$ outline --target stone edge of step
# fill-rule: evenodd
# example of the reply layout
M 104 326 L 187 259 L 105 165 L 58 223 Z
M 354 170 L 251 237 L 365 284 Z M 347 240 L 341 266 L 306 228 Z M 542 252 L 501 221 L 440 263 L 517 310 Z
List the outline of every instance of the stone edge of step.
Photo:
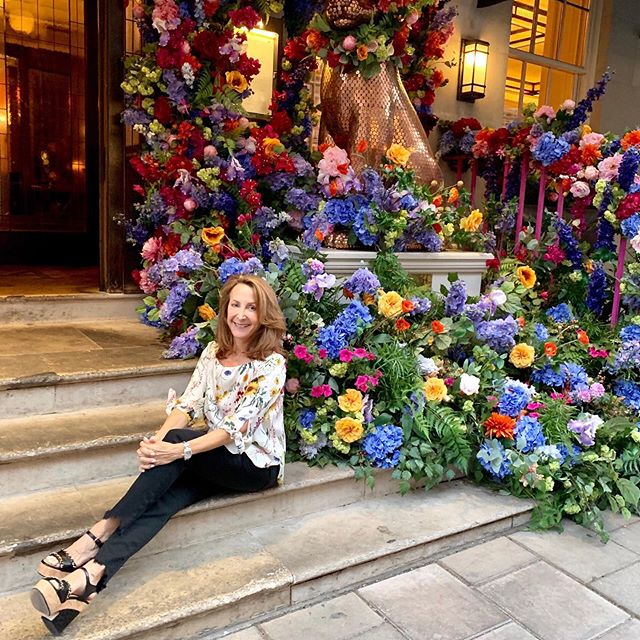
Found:
M 236 493 L 211 498 L 190 506 L 176 514 L 175 519 L 206 511 L 211 511 L 257 500 L 266 499 L 277 499 L 281 496 L 312 488 L 319 485 L 325 485 L 348 480 L 355 483 L 354 473 L 352 469 L 344 467 L 329 467 L 325 473 L 301 479 L 295 479 L 296 469 L 307 468 L 306 463 L 287 463 L 288 475 L 294 475 L 294 479 L 288 481 L 283 485 L 257 493 Z M 34 539 L 16 542 L 0 543 L 0 558 L 24 555 L 58 544 L 63 544 L 79 536 L 85 531 L 85 527 L 55 531 L 47 534 L 43 534 Z M 123 483 L 123 478 L 117 478 L 104 484 L 119 484 Z M 381 472 L 380 476 L 387 475 Z
M 28 388 L 35 388 L 44 386 L 85 383 L 99 381 L 156 376 L 183 372 L 190 373 L 195 368 L 196 360 L 166 360 L 152 366 L 130 367 L 97 371 L 84 371 L 68 374 L 60 374 L 53 372 L 45 372 L 40 374 L 10 379 L 0 379 L 0 391 L 13 391 Z

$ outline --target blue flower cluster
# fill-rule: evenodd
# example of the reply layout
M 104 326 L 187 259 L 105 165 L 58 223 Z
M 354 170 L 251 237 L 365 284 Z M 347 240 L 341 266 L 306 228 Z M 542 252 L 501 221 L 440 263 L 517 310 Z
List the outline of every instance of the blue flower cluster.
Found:
M 533 391 L 529 386 L 519 381 L 507 379 L 505 383 L 503 391 L 499 399 L 498 408 L 501 414 L 513 417 L 517 417 L 530 401 L 533 393 Z
M 319 332 L 317 342 L 318 346 L 327 350 L 329 357 L 334 358 L 338 357 L 340 350 L 347 347 L 351 339 L 357 335 L 361 327 L 369 326 L 373 319 L 367 307 L 358 301 L 354 299 L 338 316 L 333 324 L 323 327 Z
M 541 447 L 546 445 L 546 440 L 540 422 L 535 418 L 524 416 L 517 421 L 514 430 L 514 438 L 517 449 L 525 453 L 533 451 L 537 447 Z
M 183 359 L 187 359 L 195 356 L 199 351 L 201 346 L 196 339 L 198 328 L 194 326 L 183 333 L 174 338 L 163 355 L 165 358 L 172 359 L 178 358 Z
M 573 314 L 569 306 L 565 303 L 560 303 L 560 304 L 547 310 L 546 315 L 550 318 L 557 323 L 564 323 L 572 321 L 574 318 Z
M 555 371 L 555 369 L 549 364 L 545 364 L 541 369 L 534 371 L 531 375 L 531 381 L 536 384 L 542 384 L 547 386 L 556 388 L 564 386 L 564 377 Z
M 319 204 L 321 199 L 319 195 L 308 193 L 304 190 L 300 188 L 291 188 L 285 197 L 285 202 L 292 207 L 305 213 L 311 213 L 317 210 Z
M 500 441 L 496 439 L 488 439 L 482 444 L 476 456 L 477 459 L 483 468 L 491 475 L 493 479 L 501 480 L 512 473 L 511 467 L 504 447 Z
M 607 284 L 606 273 L 601 263 L 597 263 L 590 275 L 586 303 L 588 309 L 597 316 L 602 315 L 605 302 L 607 298 Z
M 303 409 L 300 413 L 298 420 L 301 426 L 305 429 L 310 429 L 316 417 L 316 412 L 314 409 L 310 409 L 306 408 L 308 409 Z
M 360 178 L 363 188 L 363 193 L 376 204 L 381 204 L 385 193 L 385 188 L 381 177 L 373 168 L 365 168 L 362 172 Z
M 330 223 L 335 224 L 350 225 L 354 222 L 356 214 L 356 209 L 353 202 L 350 198 L 345 199 L 333 198 L 328 200 L 323 211 Z
M 366 268 L 360 268 L 354 272 L 352 276 L 344 283 L 344 288 L 354 294 L 375 294 L 380 288 L 380 282 L 376 275 Z
M 511 316 L 507 316 L 507 318 L 484 321 L 479 323 L 476 329 L 478 339 L 488 344 L 494 350 L 499 353 L 504 353 L 510 350 L 515 344 L 514 336 L 519 332 L 519 326 L 516 320 Z
M 640 152 L 637 148 L 632 146 L 625 151 L 618 169 L 618 182 L 623 191 L 628 192 L 631 187 L 634 183 L 640 162 Z
M 356 212 L 352 229 L 359 241 L 366 246 L 373 246 L 377 241 L 379 237 L 379 234 L 374 232 L 375 230 L 375 215 L 372 209 L 367 206 L 361 206 Z
M 578 458 L 578 457 L 582 450 L 578 445 L 572 445 L 571 451 L 568 446 L 564 443 L 560 443 L 555 445 L 557 448 L 560 455 L 559 462 L 562 466 L 566 461 L 569 467 L 574 465 Z
M 571 226 L 560 217 L 555 217 L 554 226 L 557 232 L 560 243 L 564 249 L 567 257 L 572 264 L 574 270 L 579 270 L 582 268 L 583 254 L 579 247 L 579 244 L 573 233 Z
M 623 371 L 630 371 L 640 369 L 640 339 L 627 339 L 620 347 L 616 353 L 614 361 L 611 366 L 611 370 L 617 373 Z M 624 329 L 630 329 L 635 327 L 630 326 Z M 630 331 L 627 335 L 633 335 Z
M 458 316 L 463 312 L 467 298 L 467 293 L 466 282 L 463 280 L 457 280 L 451 284 L 445 301 L 444 312 L 445 316 L 452 317 Z
M 623 234 L 629 239 L 630 239 L 640 234 L 640 214 L 637 213 L 632 216 L 621 222 L 621 229 Z
M 400 454 L 399 449 L 403 442 L 403 433 L 401 428 L 397 426 L 388 424 L 383 426 L 378 426 L 363 439 L 363 449 L 366 456 L 375 467 L 382 468 L 390 468 L 395 467 L 398 463 Z
M 532 153 L 534 158 L 539 161 L 546 167 L 559 160 L 570 151 L 570 145 L 562 138 L 556 138 L 552 132 L 545 132 L 537 141 Z
M 622 398 L 622 402 L 640 414 L 640 385 L 631 381 L 621 379 L 617 381 L 614 386 L 614 392 L 618 397 Z
M 560 366 L 560 373 L 563 378 L 564 384 L 569 386 L 571 391 L 577 391 L 583 389 L 588 388 L 588 378 L 586 372 L 583 367 L 576 363 L 568 362 L 563 362 Z
M 549 333 L 547 329 L 544 325 L 540 323 L 536 323 L 534 328 L 534 332 L 535 336 L 538 341 L 543 342 L 547 340 L 549 336 Z
M 413 310 L 408 315 L 413 316 L 427 313 L 431 308 L 432 304 L 430 299 L 425 297 L 412 297 L 410 301 L 411 301 L 414 306 Z
M 224 261 L 218 268 L 218 274 L 220 282 L 223 284 L 231 277 L 235 275 L 255 275 L 265 270 L 264 267 L 258 258 L 253 257 L 245 261 L 232 257 Z
M 635 324 L 631 324 L 624 327 L 620 332 L 620 337 L 623 342 L 633 341 L 640 340 L 640 325 Z

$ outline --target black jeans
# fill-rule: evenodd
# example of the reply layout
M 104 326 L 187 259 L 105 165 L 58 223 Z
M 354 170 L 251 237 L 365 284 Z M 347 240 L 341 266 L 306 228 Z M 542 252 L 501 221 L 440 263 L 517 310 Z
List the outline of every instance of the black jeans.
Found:
M 127 492 L 115 506 L 104 514 L 104 518 L 116 517 L 120 519 L 120 526 L 98 551 L 95 560 L 106 568 L 99 585 L 99 589 L 105 588 L 107 582 L 124 564 L 127 560 L 155 536 L 172 516 L 185 507 L 225 490 L 255 492 L 275 486 L 280 466 L 257 468 L 245 454 L 233 454 L 222 446 L 215 449 L 194 455 L 189 461 L 177 460 L 169 464 L 158 466 L 141 473 Z M 189 429 L 172 429 L 166 435 L 164 440 L 173 443 L 183 442 L 199 437 L 203 433 Z

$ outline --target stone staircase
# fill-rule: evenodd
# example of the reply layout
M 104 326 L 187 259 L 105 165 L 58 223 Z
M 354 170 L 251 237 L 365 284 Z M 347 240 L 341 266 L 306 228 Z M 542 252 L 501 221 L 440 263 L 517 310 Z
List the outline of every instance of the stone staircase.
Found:
M 521 526 L 527 519 L 532 505 L 458 480 L 425 493 L 418 491 L 401 498 L 388 474 L 379 473 L 374 491 L 355 481 L 349 468 L 312 469 L 297 462 L 287 465 L 285 485 L 259 494 L 218 496 L 180 512 L 149 545 L 128 563 L 91 607 L 65 631 L 65 637 L 86 640 L 131 638 L 178 639 L 224 634 L 227 628 L 310 602 L 324 595 L 394 573 L 453 548 Z M 167 388 L 183 389 L 195 362 L 163 361 L 156 331 L 138 324 L 131 310 L 136 304 L 122 295 L 112 309 L 96 296 L 73 296 L 74 302 L 57 298 L 38 302 L 23 298 L 26 310 L 11 297 L 0 300 L 0 500 L 0 638 L 31 640 L 49 637 L 37 614 L 29 605 L 29 589 L 37 578 L 35 568 L 40 558 L 78 536 L 118 499 L 136 474 L 135 443 L 161 423 Z

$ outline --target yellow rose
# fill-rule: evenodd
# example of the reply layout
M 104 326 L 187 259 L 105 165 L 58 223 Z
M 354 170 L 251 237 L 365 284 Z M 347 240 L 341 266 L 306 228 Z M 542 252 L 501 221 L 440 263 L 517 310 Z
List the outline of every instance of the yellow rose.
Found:
M 284 147 L 282 143 L 278 138 L 274 138 L 266 137 L 263 141 L 263 146 L 266 156 L 275 156 L 284 151 Z
M 432 377 L 427 379 L 424 384 L 423 389 L 425 396 L 428 401 L 433 401 L 440 402 L 446 399 L 447 395 L 447 389 L 444 380 L 436 377 Z
M 203 228 L 201 232 L 201 236 L 204 243 L 211 247 L 214 247 L 220 244 L 225 235 L 224 229 L 220 225 L 215 227 Z
M 406 165 L 413 151 L 412 149 L 408 149 L 402 145 L 395 143 L 393 143 L 387 150 L 385 154 L 388 160 L 395 164 L 402 166 Z
M 336 420 L 335 427 L 336 434 L 345 442 L 351 443 L 356 441 L 363 437 L 364 430 L 361 422 L 352 418 L 347 417 Z
M 479 229 L 483 222 L 483 214 L 477 209 L 475 209 L 467 216 L 460 219 L 460 228 L 465 231 L 471 232 L 475 232 Z
M 226 72 L 226 82 L 235 90 L 239 93 L 243 93 L 248 87 L 248 83 L 246 79 L 243 74 L 235 70 L 233 71 Z
M 509 355 L 509 359 L 512 364 L 518 368 L 525 368 L 531 366 L 535 357 L 535 352 L 534 347 L 524 343 L 519 343 L 514 346 Z
M 341 409 L 346 412 L 356 413 L 361 411 L 363 406 L 363 397 L 360 391 L 353 389 L 348 389 L 345 394 L 338 397 L 338 404 Z
M 216 312 L 211 308 L 209 304 L 203 304 L 197 308 L 198 313 L 203 320 L 208 321 L 213 320 L 216 316 Z
M 378 301 L 378 311 L 387 318 L 391 318 L 401 314 L 402 312 L 402 307 L 403 299 L 401 295 L 394 291 L 391 291 L 386 293 L 382 293 Z
M 534 270 L 527 266 L 522 267 L 518 267 L 516 271 L 517 276 L 520 281 L 525 288 L 528 289 L 532 288 L 535 285 L 537 278 Z

